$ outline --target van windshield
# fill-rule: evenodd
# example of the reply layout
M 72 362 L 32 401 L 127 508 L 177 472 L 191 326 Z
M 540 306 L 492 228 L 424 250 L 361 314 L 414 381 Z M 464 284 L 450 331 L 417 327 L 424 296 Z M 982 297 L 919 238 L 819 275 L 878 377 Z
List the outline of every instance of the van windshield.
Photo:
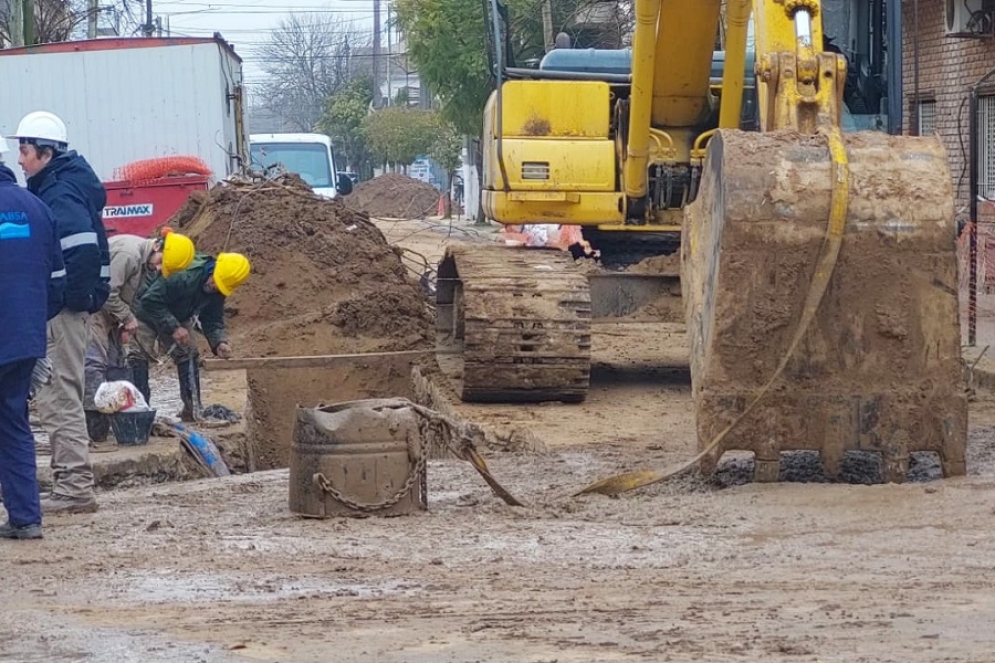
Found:
M 264 169 L 280 163 L 290 172 L 297 173 L 311 188 L 333 188 L 333 182 L 327 147 L 319 143 L 259 143 L 250 145 L 251 160 L 253 168 Z

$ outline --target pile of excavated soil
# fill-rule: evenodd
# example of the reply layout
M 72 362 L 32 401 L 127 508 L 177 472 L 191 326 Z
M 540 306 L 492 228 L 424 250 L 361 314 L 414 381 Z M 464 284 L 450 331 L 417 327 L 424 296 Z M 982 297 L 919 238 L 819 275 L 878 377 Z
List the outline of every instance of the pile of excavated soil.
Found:
M 399 173 L 388 173 L 373 179 L 359 183 L 346 199 L 348 206 L 376 218 L 413 219 L 420 219 L 437 214 L 440 192 L 432 185 Z
M 252 263 L 252 276 L 228 299 L 226 320 L 238 356 L 292 356 L 411 349 L 428 347 L 432 320 L 427 300 L 403 265 L 399 254 L 364 214 L 348 209 L 338 200 L 318 199 L 298 177 L 288 176 L 277 181 L 251 184 L 233 183 L 215 187 L 208 193 L 196 192 L 168 223 L 193 237 L 199 251 L 210 253 L 233 251 L 245 254 Z

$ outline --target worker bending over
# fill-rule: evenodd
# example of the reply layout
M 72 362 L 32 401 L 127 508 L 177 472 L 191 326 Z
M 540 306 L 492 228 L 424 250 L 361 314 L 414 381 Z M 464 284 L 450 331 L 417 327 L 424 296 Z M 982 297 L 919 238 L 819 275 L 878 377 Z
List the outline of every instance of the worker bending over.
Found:
M 159 357 L 155 342 L 171 357 L 177 368 L 183 405 L 180 418 L 185 421 L 193 421 L 198 415 L 195 405 L 200 403 L 199 355 L 192 333 L 198 324 L 215 356 L 228 359 L 233 351 L 227 340 L 224 318 L 224 301 L 250 274 L 250 263 L 245 256 L 235 253 L 221 253 L 215 258 L 198 252 L 186 270 L 166 278 L 156 278 L 139 296 L 133 309 L 139 325 L 128 347 L 128 363 L 136 373 L 147 373 L 149 362 Z
M 109 297 L 101 310 L 90 318 L 90 339 L 86 357 L 84 402 L 88 435 L 93 445 L 99 445 L 106 440 L 110 425 L 110 417 L 96 409 L 93 399 L 101 383 L 118 379 L 130 380 L 148 401 L 150 397 L 149 377 L 147 364 L 127 369 L 124 349 L 140 325 L 133 310 L 137 296 L 160 274 L 164 277 L 169 277 L 185 269 L 194 260 L 195 250 L 192 240 L 165 228 L 160 237 L 148 238 L 125 234 L 109 238 L 111 276 Z

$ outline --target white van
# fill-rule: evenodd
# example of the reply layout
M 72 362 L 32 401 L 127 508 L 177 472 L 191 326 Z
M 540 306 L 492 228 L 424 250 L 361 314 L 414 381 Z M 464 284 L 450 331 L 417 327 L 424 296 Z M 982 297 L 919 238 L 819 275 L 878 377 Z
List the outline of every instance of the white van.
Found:
M 252 169 L 261 170 L 280 164 L 288 171 L 298 174 L 317 194 L 329 198 L 339 195 L 348 195 L 352 190 L 352 181 L 348 176 L 338 174 L 335 161 L 332 143 L 329 137 L 323 134 L 301 133 L 278 133 L 274 134 L 250 134 L 250 156 Z

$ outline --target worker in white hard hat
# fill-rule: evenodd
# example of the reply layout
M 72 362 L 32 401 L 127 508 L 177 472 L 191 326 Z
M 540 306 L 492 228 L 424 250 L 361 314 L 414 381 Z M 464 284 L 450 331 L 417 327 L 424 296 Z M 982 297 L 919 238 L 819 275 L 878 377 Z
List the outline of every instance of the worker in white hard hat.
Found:
M 51 385 L 40 390 L 36 398 L 38 413 L 43 427 L 49 435 L 52 450 L 53 490 L 42 502 L 43 513 L 91 513 L 97 510 L 83 403 L 84 389 L 84 364 L 89 333 L 88 317 L 101 309 L 109 294 L 110 268 L 108 244 L 102 221 L 102 210 L 106 203 L 106 193 L 102 183 L 84 158 L 69 148 L 67 127 L 60 117 L 48 111 L 35 111 L 23 117 L 13 137 L 19 142 L 19 163 L 27 179 L 27 188 L 50 207 L 55 219 L 66 271 L 65 307 L 48 325 L 48 356 L 52 364 L 53 380 Z

